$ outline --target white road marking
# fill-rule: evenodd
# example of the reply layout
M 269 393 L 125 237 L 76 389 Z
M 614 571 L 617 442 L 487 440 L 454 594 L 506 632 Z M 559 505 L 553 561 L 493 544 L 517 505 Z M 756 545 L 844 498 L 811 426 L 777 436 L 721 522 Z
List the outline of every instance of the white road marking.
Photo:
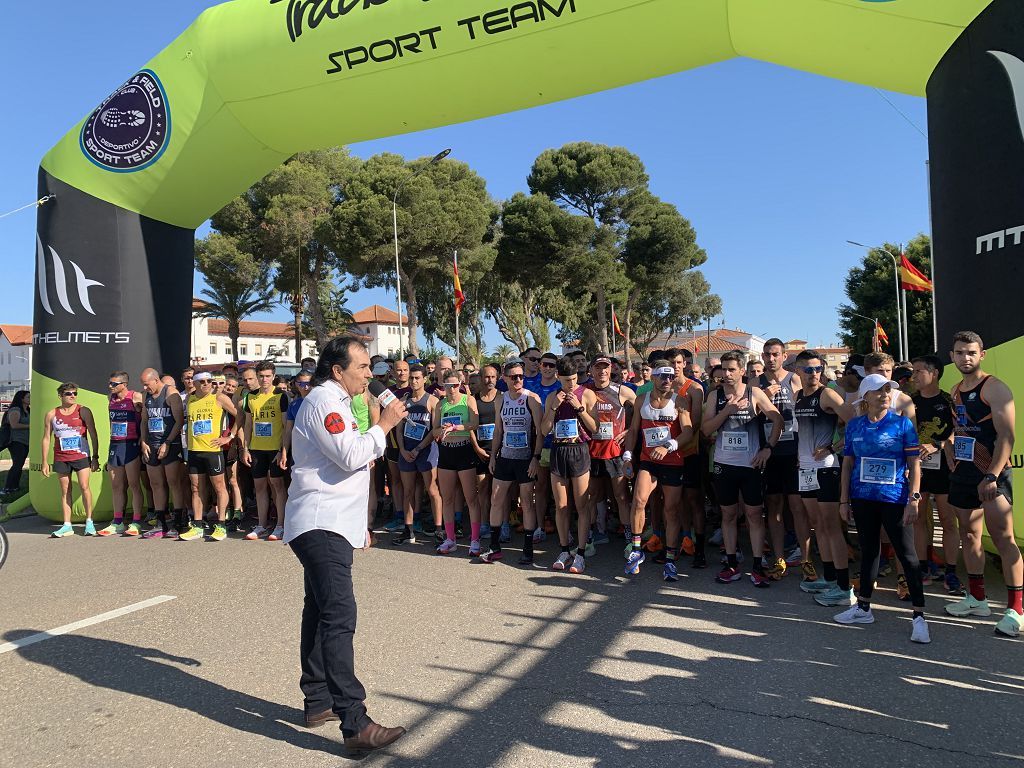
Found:
M 12 642 L 0 644 L 0 654 L 11 651 L 76 631 L 80 629 L 101 623 L 175 599 L 177 596 L 161 595 L 75 622 L 47 631 L 30 635 Z

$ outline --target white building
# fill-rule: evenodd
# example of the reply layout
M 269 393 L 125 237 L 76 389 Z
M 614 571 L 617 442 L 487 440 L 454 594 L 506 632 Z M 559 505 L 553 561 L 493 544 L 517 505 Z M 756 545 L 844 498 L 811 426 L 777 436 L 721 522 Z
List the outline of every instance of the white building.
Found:
M 294 329 L 291 323 L 256 321 L 241 321 L 238 343 L 238 361 L 256 361 L 265 359 L 296 360 L 295 351 Z M 236 362 L 234 358 L 226 320 L 193 316 L 191 330 L 191 364 L 217 364 Z M 315 340 L 304 339 L 302 343 L 302 357 L 318 357 L 318 352 Z M 193 312 L 203 306 L 201 299 L 193 299 Z
M 0 399 L 9 400 L 17 390 L 29 389 L 31 375 L 32 349 L 32 326 L 0 324 Z
M 408 318 L 403 314 L 400 329 L 397 312 L 378 305 L 374 305 L 353 314 L 353 329 L 369 337 L 366 342 L 371 356 L 378 354 L 387 357 L 397 357 L 400 348 L 403 354 L 409 352 Z

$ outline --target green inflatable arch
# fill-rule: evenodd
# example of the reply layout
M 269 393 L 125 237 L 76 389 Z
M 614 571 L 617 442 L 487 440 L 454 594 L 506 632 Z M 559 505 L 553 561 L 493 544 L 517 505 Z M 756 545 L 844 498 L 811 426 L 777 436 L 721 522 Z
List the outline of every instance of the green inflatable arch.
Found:
M 996 103 L 1007 114 L 991 128 L 1003 143 L 1020 135 L 1012 95 L 1005 94 L 1008 69 L 984 51 L 989 42 L 1020 60 L 1021 12 L 1013 0 L 437 0 L 236 0 L 211 8 L 65 136 L 41 161 L 39 191 L 57 197 L 39 210 L 33 394 L 37 422 L 56 402 L 56 382 L 77 380 L 85 402 L 105 421 L 105 376 L 115 368 L 137 373 L 155 363 L 174 373 L 187 361 L 194 229 L 233 197 L 297 151 L 390 136 L 522 109 L 742 56 L 909 94 L 929 96 L 938 292 L 942 334 L 959 325 L 977 328 L 998 352 L 1021 334 L 1019 318 L 993 334 L 998 319 L 961 311 L 944 293 L 945 265 L 959 260 L 965 248 L 973 258 L 976 236 L 1020 225 L 1014 218 L 965 224 L 963 233 L 939 229 L 939 215 L 963 205 L 961 144 L 983 153 L 988 138 L 959 126 L 965 92 L 961 82 L 983 64 Z M 31 501 L 40 514 L 59 518 L 55 483 L 39 476 L 39 447 L 34 446 Z M 999 194 L 1018 196 L 1016 180 L 1007 179 Z M 102 491 L 97 509 L 109 509 L 109 491 Z

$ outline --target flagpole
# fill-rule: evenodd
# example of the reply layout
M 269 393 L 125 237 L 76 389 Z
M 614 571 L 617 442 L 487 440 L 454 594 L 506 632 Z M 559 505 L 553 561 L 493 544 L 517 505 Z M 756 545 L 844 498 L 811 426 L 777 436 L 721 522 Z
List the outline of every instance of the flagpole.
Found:
M 909 319 L 907 309 L 907 305 L 906 298 L 907 292 L 905 289 L 901 291 L 901 296 L 903 319 L 903 332 L 904 336 L 902 340 L 902 346 L 905 351 L 906 359 L 910 359 L 909 336 Z M 907 360 L 902 360 L 900 362 L 904 362 Z
M 461 364 L 460 358 L 459 341 L 459 316 L 458 299 L 456 295 L 455 300 L 455 355 L 455 362 L 456 366 Z M 457 250 L 454 251 L 454 258 L 455 272 L 457 275 Z M 453 283 L 453 296 L 454 294 L 454 281 Z

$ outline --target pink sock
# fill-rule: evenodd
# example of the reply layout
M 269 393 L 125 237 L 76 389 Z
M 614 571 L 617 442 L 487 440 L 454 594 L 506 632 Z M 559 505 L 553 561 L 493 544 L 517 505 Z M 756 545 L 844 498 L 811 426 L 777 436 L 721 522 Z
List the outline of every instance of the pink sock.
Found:
M 471 522 L 471 541 L 480 541 L 480 535 L 481 523 L 477 522 Z
M 452 541 L 456 541 L 456 531 L 455 524 L 454 520 L 450 522 L 445 520 L 444 526 L 446 534 L 446 538 Z

